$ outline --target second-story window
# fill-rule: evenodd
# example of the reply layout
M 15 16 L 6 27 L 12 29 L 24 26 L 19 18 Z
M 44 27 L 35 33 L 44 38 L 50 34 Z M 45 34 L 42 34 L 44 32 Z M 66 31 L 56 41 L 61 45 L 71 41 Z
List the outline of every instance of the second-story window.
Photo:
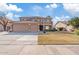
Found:
M 44 22 L 46 22 L 45 18 L 43 21 Z
M 51 20 L 47 19 L 47 23 L 48 22 Z
M 43 22 L 42 18 L 41 21 L 42 22 Z

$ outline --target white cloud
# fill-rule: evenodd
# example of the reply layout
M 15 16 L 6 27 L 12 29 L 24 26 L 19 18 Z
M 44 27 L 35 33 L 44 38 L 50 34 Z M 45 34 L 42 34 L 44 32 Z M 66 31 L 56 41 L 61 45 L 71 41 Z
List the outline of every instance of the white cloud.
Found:
M 57 4 L 53 3 L 55 4 L 52 4 L 46 5 L 45 9 L 46 8 L 57 8 Z
M 17 18 L 21 16 L 14 14 L 11 12 L 10 12 L 6 14 L 6 18 L 7 17 L 12 20 L 17 19 L 15 20 L 19 19 Z
M 50 4 L 50 7 L 55 8 L 57 8 L 57 4 Z
M 71 16 L 66 16 L 62 15 L 61 17 L 60 15 L 60 19 L 61 21 L 65 20 L 65 21 L 69 19 L 70 17 Z
M 47 5 L 43 7 L 36 5 L 32 7 L 33 11 L 35 11 L 35 16 L 41 16 L 40 13 L 40 11 L 44 11 L 43 12 L 47 14 L 45 15 L 52 15 L 53 9 L 56 8 L 57 8 L 57 4 L 53 3 L 55 4 L 47 4 Z
M 13 20 L 13 18 L 14 14 L 10 12 L 6 15 L 7 18 L 8 16 L 8 18 Z
M 67 19 L 71 17 L 69 16 L 65 16 L 66 19 L 67 17 Z
M 9 11 L 14 11 L 19 12 L 23 11 L 23 10 L 15 5 L 10 4 L 8 5 L 5 3 L 0 3 L 0 11 L 6 12 Z
M 39 14 L 41 10 L 45 10 L 40 6 L 35 5 L 35 6 L 32 7 L 32 8 L 35 13 L 34 17 L 35 16 L 40 16 L 40 14 Z
M 0 11 L 4 11 L 2 12 L 6 11 L 5 12 L 9 9 L 6 8 L 9 6 L 4 3 L 0 3 Z
M 48 6 L 47 4 L 45 8 L 50 8 L 49 4 Z
M 33 9 L 33 10 L 37 11 L 42 10 L 42 7 L 38 6 L 34 6 Z
M 7 8 L 9 10 L 20 12 L 22 11 L 22 9 L 17 7 L 16 5 L 9 4 Z
M 14 17 L 20 17 L 20 15 L 14 15 Z
M 55 19 L 57 20 L 61 20 L 59 19 L 61 18 L 56 16 Z
M 70 16 L 63 16 L 65 15 L 58 17 L 59 16 L 55 16 L 53 19 L 54 24 L 58 21 L 66 21 L 70 19 Z
M 15 5 L 10 4 L 8 5 L 5 3 L 0 3 L 0 11 L 6 13 L 6 17 L 7 17 L 13 20 L 18 17 L 20 16 L 15 14 L 17 13 L 18 12 L 22 12 L 23 10 Z M 14 14 L 12 11 L 13 11 L 17 12 Z
M 65 4 L 64 2 L 63 6 L 65 10 L 66 10 L 73 15 L 75 15 L 79 13 L 79 4 L 75 3 L 69 3 Z

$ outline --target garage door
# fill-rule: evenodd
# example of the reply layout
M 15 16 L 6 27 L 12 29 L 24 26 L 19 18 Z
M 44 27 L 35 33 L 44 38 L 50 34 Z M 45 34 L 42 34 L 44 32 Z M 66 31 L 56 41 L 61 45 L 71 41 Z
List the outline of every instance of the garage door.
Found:
M 28 25 L 30 24 L 14 24 L 13 27 L 13 31 L 16 32 L 37 32 L 38 30 L 38 26 L 34 24 L 30 25 L 32 24 Z
M 25 31 L 26 27 L 25 24 L 14 24 L 13 27 L 13 31 L 16 32 L 25 32 L 26 30 Z

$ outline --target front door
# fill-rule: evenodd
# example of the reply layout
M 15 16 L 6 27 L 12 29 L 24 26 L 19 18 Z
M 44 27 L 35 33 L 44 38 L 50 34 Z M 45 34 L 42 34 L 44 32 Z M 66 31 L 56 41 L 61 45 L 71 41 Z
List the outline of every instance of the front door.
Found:
M 42 31 L 43 31 L 43 25 L 39 25 L 39 30 Z

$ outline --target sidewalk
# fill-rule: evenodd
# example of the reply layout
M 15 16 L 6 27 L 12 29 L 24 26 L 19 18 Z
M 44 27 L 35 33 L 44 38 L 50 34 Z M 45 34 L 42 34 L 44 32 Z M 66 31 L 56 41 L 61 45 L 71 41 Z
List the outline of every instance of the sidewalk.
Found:
M 0 45 L 0 55 L 79 55 L 79 45 Z

